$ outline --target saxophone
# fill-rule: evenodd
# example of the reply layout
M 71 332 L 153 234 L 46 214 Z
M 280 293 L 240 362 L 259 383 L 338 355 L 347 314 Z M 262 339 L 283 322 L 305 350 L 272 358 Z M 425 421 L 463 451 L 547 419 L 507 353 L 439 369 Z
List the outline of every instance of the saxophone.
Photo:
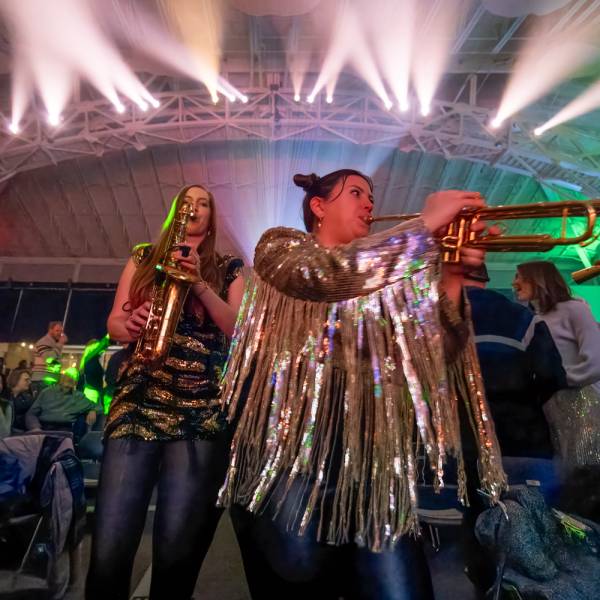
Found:
M 134 354 L 133 360 L 153 369 L 160 367 L 168 355 L 187 295 L 191 286 L 199 281 L 199 277 L 177 267 L 177 263 L 171 256 L 171 252 L 177 249 L 185 241 L 187 222 L 194 212 L 193 207 L 189 202 L 183 201 L 177 209 L 169 229 L 167 249 L 156 265 L 156 276 L 151 298 L 151 306 L 146 326 L 138 340 Z

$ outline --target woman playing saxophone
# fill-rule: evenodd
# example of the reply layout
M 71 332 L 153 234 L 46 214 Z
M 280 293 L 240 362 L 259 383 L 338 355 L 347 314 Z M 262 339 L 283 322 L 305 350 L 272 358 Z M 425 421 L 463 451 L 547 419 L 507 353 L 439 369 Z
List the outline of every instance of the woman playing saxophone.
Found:
M 128 598 L 133 561 L 144 528 L 147 508 L 155 484 L 157 491 L 150 598 L 191 598 L 201 564 L 211 541 L 221 513 L 215 506 L 218 487 L 224 476 L 228 453 L 227 430 L 219 411 L 218 384 L 243 292 L 242 260 L 228 256 L 220 256 L 215 249 L 216 227 L 215 203 L 212 194 L 200 185 L 185 186 L 176 197 L 157 243 L 137 246 L 122 273 L 108 322 L 110 338 L 130 343 L 131 356 L 122 369 L 112 403 L 105 432 L 105 446 L 96 507 L 96 518 L 86 598 Z M 183 307 L 165 357 L 159 362 L 144 362 L 133 350 L 139 338 L 152 341 L 146 325 L 150 312 L 163 316 L 164 266 L 170 264 L 191 275 L 187 285 L 175 290 Z

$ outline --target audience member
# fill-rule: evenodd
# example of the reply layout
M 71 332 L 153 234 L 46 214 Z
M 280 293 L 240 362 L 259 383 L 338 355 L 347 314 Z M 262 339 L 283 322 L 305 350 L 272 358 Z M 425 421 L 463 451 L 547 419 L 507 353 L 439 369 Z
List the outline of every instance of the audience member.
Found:
M 552 446 L 548 427 L 542 406 L 556 390 L 566 386 L 566 378 L 559 353 L 546 324 L 529 309 L 511 300 L 497 291 L 486 289 L 489 278 L 486 267 L 482 266 L 465 272 L 464 283 L 470 304 L 476 343 L 486 394 L 493 417 L 503 456 L 552 458 Z
M 86 398 L 83 393 L 75 389 L 77 382 L 78 371 L 73 368 L 64 370 L 57 384 L 46 387 L 38 395 L 25 417 L 27 429 L 34 429 L 72 431 L 77 442 L 85 432 L 85 425 L 92 427 L 96 419 L 98 406 Z M 85 419 L 84 426 L 80 428 L 81 418 Z
M 13 429 L 21 431 L 26 430 L 25 421 L 25 415 L 33 403 L 33 397 L 30 390 L 31 378 L 29 371 L 18 369 L 14 369 L 9 374 L 7 383 L 8 393 L 7 397 L 12 404 L 14 415 Z
M 61 321 L 51 321 L 48 326 L 48 330 L 47 334 L 38 340 L 35 345 L 34 362 L 32 370 L 32 390 L 36 396 L 43 388 L 56 383 L 60 376 L 60 362 L 63 347 L 67 340 L 67 338 L 63 331 L 63 326 Z M 58 371 L 56 367 L 57 362 L 58 363 Z

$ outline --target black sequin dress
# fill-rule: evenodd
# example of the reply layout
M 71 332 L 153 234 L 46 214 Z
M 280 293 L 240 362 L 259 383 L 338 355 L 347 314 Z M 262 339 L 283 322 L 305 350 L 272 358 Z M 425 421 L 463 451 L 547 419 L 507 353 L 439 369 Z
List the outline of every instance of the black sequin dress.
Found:
M 130 359 L 124 362 L 112 402 L 105 430 L 106 438 L 126 438 L 150 441 L 169 441 L 203 439 L 212 439 L 225 429 L 227 423 L 220 410 L 219 391 L 219 382 L 229 347 L 229 341 L 206 312 L 202 318 L 184 312 L 178 325 L 168 357 L 162 367 L 151 371 Z M 221 259 L 220 266 L 225 272 L 220 297 L 226 300 L 229 286 L 239 274 L 243 264 L 241 259 L 228 256 Z M 138 264 L 144 257 L 137 257 Z M 131 344 L 131 354 L 135 345 Z

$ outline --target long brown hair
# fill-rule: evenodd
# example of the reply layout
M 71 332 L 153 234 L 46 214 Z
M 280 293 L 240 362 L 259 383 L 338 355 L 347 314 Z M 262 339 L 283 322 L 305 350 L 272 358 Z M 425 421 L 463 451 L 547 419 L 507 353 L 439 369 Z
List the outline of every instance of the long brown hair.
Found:
M 156 265 L 164 260 L 169 250 L 168 245 L 171 226 L 174 216 L 179 209 L 188 192 L 192 188 L 199 188 L 207 192 L 210 208 L 209 225 L 207 233 L 204 239 L 197 249 L 200 259 L 200 275 L 216 292 L 220 292 L 223 282 L 223 274 L 220 268 L 221 257 L 216 251 L 217 218 L 214 198 L 211 192 L 203 186 L 198 184 L 193 184 L 182 188 L 174 198 L 168 215 L 162 227 L 162 231 L 158 240 L 145 260 L 138 266 L 131 281 L 129 297 L 132 308 L 136 308 L 150 297 L 156 274 Z
M 572 293 L 562 276 L 554 264 L 548 261 L 531 261 L 517 265 L 517 270 L 521 277 L 533 286 L 533 299 L 536 303 L 540 313 L 546 313 L 550 311 L 560 302 L 572 299 Z

